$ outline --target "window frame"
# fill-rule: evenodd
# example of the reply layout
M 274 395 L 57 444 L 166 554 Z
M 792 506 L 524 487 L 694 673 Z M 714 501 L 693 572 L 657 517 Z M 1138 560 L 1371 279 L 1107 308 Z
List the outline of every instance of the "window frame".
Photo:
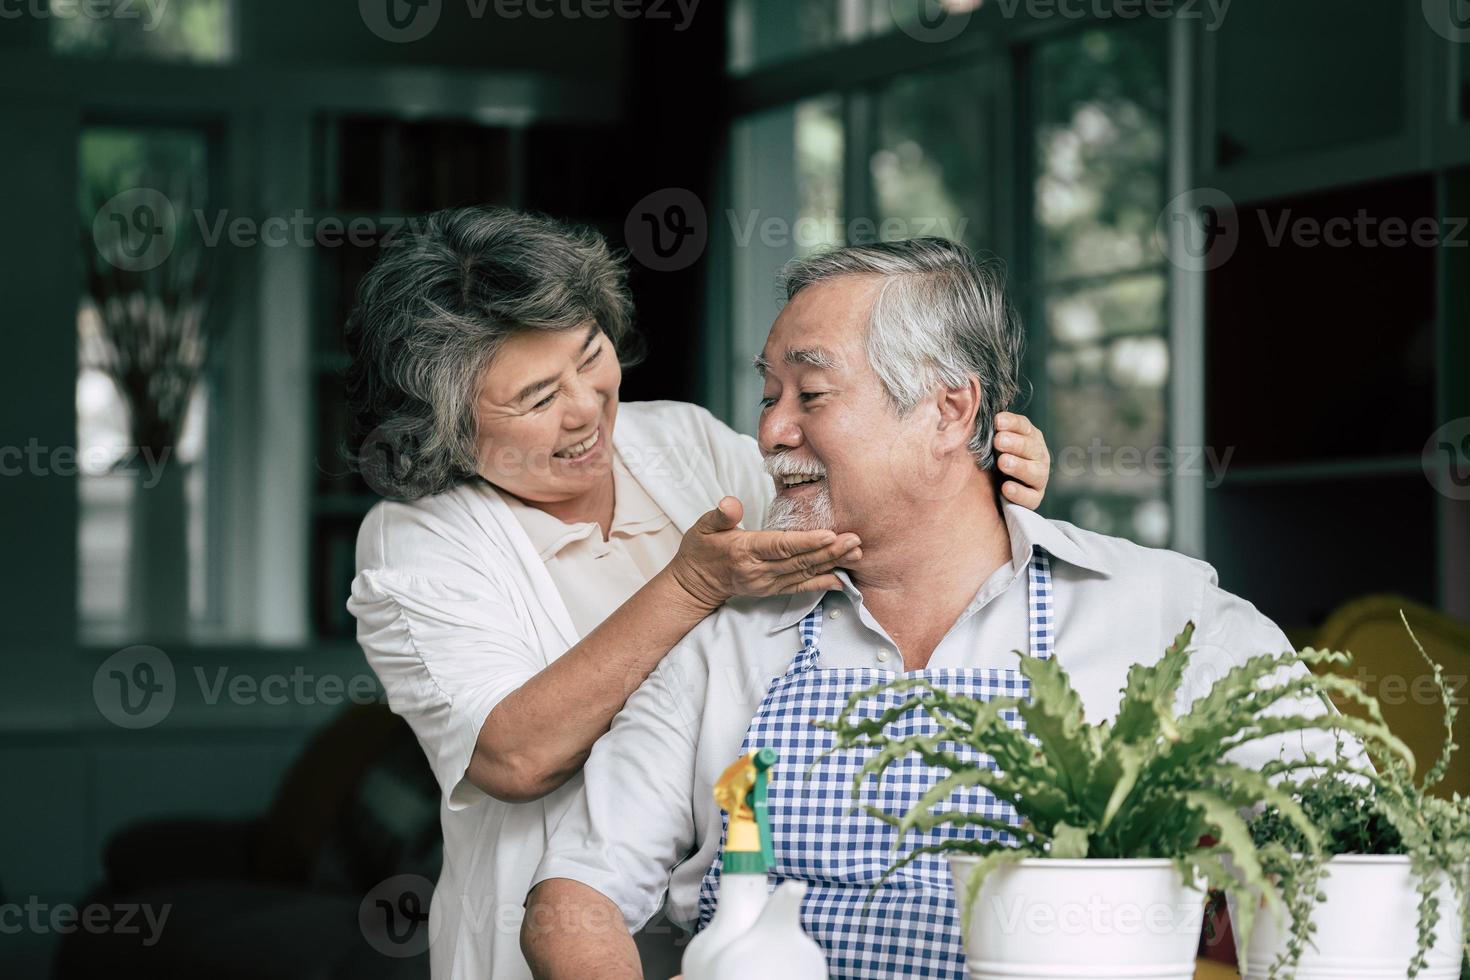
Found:
M 223 426 L 218 408 L 235 381 L 231 363 L 219 356 L 218 347 L 228 344 L 235 333 L 234 318 L 226 313 L 218 318 L 199 384 L 206 404 L 202 479 L 206 499 L 203 526 L 204 603 L 197 617 L 190 608 L 186 624 L 190 639 L 218 634 L 226 616 L 219 564 L 215 557 L 226 541 L 225 507 L 215 506 L 211 490 L 229 477 L 227 463 L 234 454 L 234 430 Z M 89 102 L 83 106 L 73 132 L 73 143 L 79 155 L 82 137 L 90 130 L 108 128 L 128 130 L 187 130 L 199 133 L 205 146 L 207 199 L 195 205 L 210 210 L 220 206 L 230 169 L 226 151 L 227 118 L 220 113 L 162 108 L 146 109 Z M 139 639 L 131 634 L 126 614 L 121 621 L 88 621 L 82 617 L 80 590 L 76 601 L 76 637 L 83 646 L 112 646 L 115 642 Z M 226 250 L 215 253 L 217 279 L 228 280 L 231 274 Z M 80 481 L 88 477 L 78 473 L 78 517 L 82 506 Z M 82 297 L 78 291 L 76 304 L 79 311 Z M 79 543 L 76 552 L 78 563 L 82 558 Z

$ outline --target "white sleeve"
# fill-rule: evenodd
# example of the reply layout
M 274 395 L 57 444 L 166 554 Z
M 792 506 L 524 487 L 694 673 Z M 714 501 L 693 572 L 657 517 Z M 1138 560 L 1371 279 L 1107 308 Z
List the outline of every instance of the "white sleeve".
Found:
M 639 930 L 663 905 L 673 869 L 695 849 L 697 835 L 693 801 L 697 740 L 705 694 L 703 661 L 691 650 L 676 647 L 614 718 L 610 731 L 597 742 L 583 770 L 584 785 L 553 832 L 531 886 L 555 877 L 578 881 L 601 893 L 618 906 L 631 933 Z
M 1248 601 L 1218 588 L 1212 568 L 1203 590 L 1196 622 L 1198 629 L 1194 643 L 1195 652 L 1185 683 L 1185 694 L 1190 701 L 1206 694 L 1210 686 L 1230 669 L 1257 655 L 1293 652 L 1293 646 L 1281 629 Z M 1231 761 L 1254 770 L 1278 758 L 1294 759 L 1309 756 L 1328 760 L 1336 754 L 1336 738 L 1331 731 L 1311 730 L 1264 739 L 1241 747 L 1231 755 Z M 1334 710 L 1330 703 L 1317 697 L 1280 702 L 1271 709 L 1270 714 L 1295 714 L 1312 718 Z M 1274 680 L 1308 674 L 1308 668 L 1299 660 Z M 1349 753 L 1353 753 L 1357 741 L 1347 738 Z
M 462 809 L 486 799 L 485 794 L 465 777 L 483 723 L 497 703 L 545 667 L 545 659 L 531 642 L 504 587 L 492 575 L 455 569 L 451 575 L 441 563 L 433 575 L 376 565 L 366 547 L 367 564 L 361 562 L 347 607 L 357 619 L 357 638 L 387 694 L 392 710 L 410 722 L 451 809 Z M 382 515 L 370 515 L 364 526 L 364 536 L 378 530 L 369 526 Z

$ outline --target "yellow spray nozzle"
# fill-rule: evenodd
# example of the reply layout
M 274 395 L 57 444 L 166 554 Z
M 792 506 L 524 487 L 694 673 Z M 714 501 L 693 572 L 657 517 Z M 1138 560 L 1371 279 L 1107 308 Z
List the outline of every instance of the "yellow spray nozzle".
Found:
M 778 759 L 777 753 L 768 747 L 751 752 L 728 767 L 715 784 L 713 794 L 717 803 L 729 814 L 724 860 L 724 871 L 728 873 L 764 873 L 774 867 L 774 854 L 771 840 L 767 804 L 768 771 Z

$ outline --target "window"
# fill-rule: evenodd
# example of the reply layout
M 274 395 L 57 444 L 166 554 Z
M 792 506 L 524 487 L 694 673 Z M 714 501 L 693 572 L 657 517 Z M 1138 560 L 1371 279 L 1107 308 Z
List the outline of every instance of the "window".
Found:
M 91 0 L 49 0 L 51 48 L 60 54 L 219 63 L 232 59 L 234 52 L 234 0 L 169 0 L 165 3 L 133 2 L 96 3 Z
M 959 241 L 978 249 L 993 248 L 996 229 L 993 203 L 994 143 L 993 97 L 985 65 L 899 77 L 880 90 L 876 98 L 876 141 L 870 160 L 874 207 L 880 238 L 889 239 L 933 235 Z
M 78 315 L 77 454 L 79 493 L 79 621 L 84 640 L 101 642 L 137 638 L 177 638 L 209 616 L 204 570 L 207 427 L 210 383 L 205 371 L 211 310 L 211 258 L 193 229 L 192 211 L 205 205 L 209 182 L 209 137 L 202 129 L 93 127 L 84 128 L 79 145 L 80 190 L 78 203 L 82 235 L 84 282 Z
M 745 117 L 735 123 L 732 139 L 734 170 L 732 205 L 724 232 L 732 243 L 732 344 L 728 379 L 732 402 L 728 418 L 737 429 L 752 430 L 761 387 L 749 366 L 780 308 L 776 282 L 783 263 L 824 247 L 856 241 L 932 235 L 960 240 L 979 248 L 991 247 L 994 234 L 991 155 L 994 137 L 988 67 L 964 67 L 899 78 L 875 91 L 824 95 Z M 849 147 L 844 119 L 854 112 L 872 115 L 872 137 L 863 147 Z M 862 200 L 845 199 L 855 177 Z M 854 160 L 867 161 L 863 174 L 849 173 Z
M 1034 51 L 1032 84 L 1036 111 L 1033 127 L 1033 302 L 1029 310 L 1038 390 L 1046 394 L 1036 409 L 1046 428 L 1055 461 L 1047 510 L 1082 526 L 1160 547 L 1170 540 L 1167 401 L 1169 373 L 1166 309 L 1166 276 L 1150 238 L 1164 202 L 1166 145 L 1165 66 L 1162 32 L 1152 29 L 1086 31 L 1045 42 Z
M 866 34 L 873 0 L 733 0 L 729 9 L 729 42 L 728 65 L 732 71 L 741 72 L 834 46 L 839 43 L 855 40 Z
M 733 211 L 745 216 L 757 203 L 794 216 L 808 215 L 817 196 L 841 203 L 843 216 L 825 237 L 833 243 L 936 235 L 1001 255 L 1027 326 L 1033 397 L 1019 405 L 1046 429 L 1055 461 L 1045 510 L 1082 526 L 1160 547 L 1172 539 L 1170 480 L 1174 463 L 1168 421 L 1171 361 L 1168 339 L 1168 273 L 1153 234 L 1167 195 L 1166 24 L 1149 20 L 1018 35 L 996 52 L 939 58 L 936 43 L 921 48 L 935 54 L 933 67 L 904 67 L 829 95 L 736 120 L 732 142 Z M 738 71 L 831 49 L 823 58 L 836 62 L 841 46 L 899 29 L 918 39 L 921 29 L 980 9 L 968 0 L 917 0 L 781 3 L 744 0 L 734 6 L 731 59 Z M 779 266 L 809 242 L 777 244 L 736 235 L 731 290 L 730 422 L 748 431 L 758 390 L 747 366 L 778 310 L 772 289 Z M 851 52 L 873 78 L 871 58 L 884 58 L 887 45 Z
M 841 98 L 825 96 L 744 118 L 735 124 L 731 145 L 737 162 L 731 208 L 713 227 L 732 244 L 732 331 L 729 372 L 732 409 L 728 417 L 736 428 L 753 432 L 761 386 L 751 366 L 780 307 L 776 286 L 778 270 L 788 260 L 844 241 L 843 165 L 845 145 Z

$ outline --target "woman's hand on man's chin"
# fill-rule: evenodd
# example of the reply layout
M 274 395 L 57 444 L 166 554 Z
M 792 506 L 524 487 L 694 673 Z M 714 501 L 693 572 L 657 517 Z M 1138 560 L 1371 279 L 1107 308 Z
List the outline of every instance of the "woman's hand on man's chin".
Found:
M 693 600 L 713 610 L 733 596 L 765 596 L 842 588 L 833 572 L 837 567 L 850 565 L 862 558 L 858 535 L 827 530 L 801 531 L 749 531 L 738 527 L 744 508 L 737 498 L 727 496 L 685 533 L 678 553 L 669 566 L 670 573 Z

